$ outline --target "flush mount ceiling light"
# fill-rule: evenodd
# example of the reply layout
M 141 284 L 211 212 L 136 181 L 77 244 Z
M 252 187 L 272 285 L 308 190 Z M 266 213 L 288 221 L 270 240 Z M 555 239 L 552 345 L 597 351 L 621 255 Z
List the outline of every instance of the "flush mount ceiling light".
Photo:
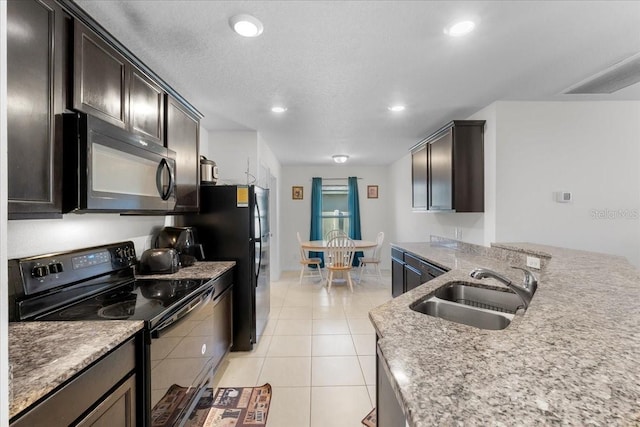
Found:
M 444 33 L 450 36 L 454 37 L 458 37 L 463 36 L 471 32 L 475 27 L 475 22 L 468 20 L 457 22 L 448 27 L 444 29 Z
M 256 18 L 250 15 L 243 14 L 233 16 L 229 20 L 229 24 L 234 31 L 238 34 L 245 37 L 256 37 L 263 33 L 264 28 L 262 23 Z
M 388 109 L 393 112 L 400 112 L 404 111 L 406 107 L 403 105 L 392 105 L 394 106 L 389 106 Z
M 336 154 L 338 155 L 333 155 L 332 157 L 335 163 L 341 164 L 346 162 L 348 160 L 349 156 L 345 154 Z
M 287 108 L 282 106 L 275 106 L 271 108 L 271 111 L 275 113 L 283 113 L 287 111 Z

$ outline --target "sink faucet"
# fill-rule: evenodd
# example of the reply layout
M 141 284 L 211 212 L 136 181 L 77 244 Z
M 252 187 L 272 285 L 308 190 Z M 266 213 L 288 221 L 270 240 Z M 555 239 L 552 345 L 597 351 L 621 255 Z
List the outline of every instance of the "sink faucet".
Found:
M 526 269 L 518 267 L 513 267 L 511 268 L 522 270 L 525 276 L 522 285 L 516 284 L 506 277 L 498 273 L 488 269 L 482 268 L 478 268 L 471 271 L 470 276 L 475 279 L 493 278 L 501 282 L 511 289 L 522 299 L 525 310 L 527 309 L 533 296 L 537 289 L 537 280 L 534 274 L 530 271 Z

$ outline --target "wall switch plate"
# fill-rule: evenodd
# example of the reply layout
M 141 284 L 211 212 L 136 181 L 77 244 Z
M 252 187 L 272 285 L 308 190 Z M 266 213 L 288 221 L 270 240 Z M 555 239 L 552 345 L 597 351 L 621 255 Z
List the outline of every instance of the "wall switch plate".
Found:
M 541 269 L 540 258 L 528 256 L 527 255 L 526 262 L 527 267 L 538 269 Z
M 563 191 L 559 191 L 554 193 L 554 198 L 556 202 L 563 203 L 568 203 L 572 201 L 572 194 L 571 192 Z

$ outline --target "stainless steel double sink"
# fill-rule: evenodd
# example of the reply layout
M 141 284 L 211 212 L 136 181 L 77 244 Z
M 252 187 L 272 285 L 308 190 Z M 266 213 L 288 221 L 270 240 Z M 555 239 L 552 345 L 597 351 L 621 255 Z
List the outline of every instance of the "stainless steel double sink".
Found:
M 446 284 L 431 294 L 416 301 L 409 306 L 413 310 L 428 315 L 482 329 L 493 330 L 502 330 L 509 326 L 518 308 L 523 307 L 523 301 L 518 295 L 508 289 L 489 287 L 474 283 L 459 281 L 454 281 Z

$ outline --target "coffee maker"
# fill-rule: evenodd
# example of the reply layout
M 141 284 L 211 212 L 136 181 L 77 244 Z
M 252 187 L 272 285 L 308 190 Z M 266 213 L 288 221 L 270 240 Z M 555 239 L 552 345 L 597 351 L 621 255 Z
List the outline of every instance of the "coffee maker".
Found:
M 194 264 L 196 260 L 204 260 L 204 252 L 201 244 L 196 243 L 196 230 L 192 227 L 163 227 L 159 232 L 154 241 L 154 248 L 173 248 L 178 252 L 181 266 L 186 267 Z

